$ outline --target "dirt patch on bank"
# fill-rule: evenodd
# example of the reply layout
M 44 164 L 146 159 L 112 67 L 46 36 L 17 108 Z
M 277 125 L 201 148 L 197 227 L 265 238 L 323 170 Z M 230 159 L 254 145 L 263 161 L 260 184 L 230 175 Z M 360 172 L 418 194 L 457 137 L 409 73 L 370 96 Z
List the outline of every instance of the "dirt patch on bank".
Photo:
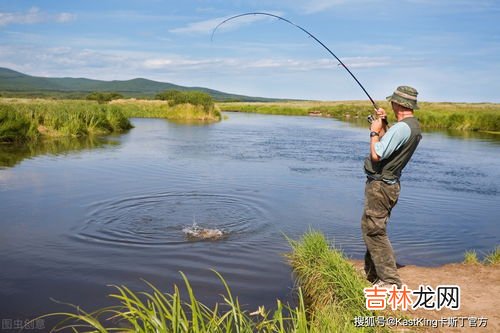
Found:
M 420 285 L 429 286 L 435 289 L 440 285 L 458 285 L 460 289 L 460 310 L 454 310 L 446 308 L 439 310 L 429 310 L 421 309 L 404 311 L 407 316 L 415 318 L 423 318 L 438 321 L 438 328 L 426 327 L 418 332 L 500 332 L 500 265 L 491 266 L 483 265 L 448 264 L 440 267 L 429 267 L 405 266 L 398 269 L 402 280 L 411 290 L 418 290 Z M 354 261 L 356 268 L 362 271 L 363 263 L 359 261 Z M 449 327 L 450 322 L 455 320 L 452 318 L 457 318 L 457 328 Z M 484 327 L 485 317 L 488 324 Z M 440 321 L 444 319 L 443 328 Z M 404 331 L 401 327 L 398 331 Z

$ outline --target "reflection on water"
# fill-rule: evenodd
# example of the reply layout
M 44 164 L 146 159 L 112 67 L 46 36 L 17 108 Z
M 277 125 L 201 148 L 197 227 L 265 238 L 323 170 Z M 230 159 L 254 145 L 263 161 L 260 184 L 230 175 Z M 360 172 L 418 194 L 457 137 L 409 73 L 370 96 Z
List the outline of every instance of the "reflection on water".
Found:
M 50 154 L 51 155 L 57 155 L 80 151 L 82 150 L 100 148 L 110 145 L 118 145 L 119 142 L 109 137 L 98 137 L 88 136 L 90 137 L 78 138 L 70 138 L 66 137 L 49 139 L 43 139 L 31 142 L 20 144 L 0 144 L 0 168 L 5 167 L 12 167 L 21 162 L 22 160 L 40 155 Z

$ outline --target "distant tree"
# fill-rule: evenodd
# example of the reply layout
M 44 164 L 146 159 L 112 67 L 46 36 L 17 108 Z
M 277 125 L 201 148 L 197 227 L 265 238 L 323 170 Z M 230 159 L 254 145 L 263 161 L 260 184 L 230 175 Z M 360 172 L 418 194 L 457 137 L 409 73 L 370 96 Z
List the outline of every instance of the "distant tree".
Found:
M 119 99 L 123 98 L 123 95 L 115 92 L 93 92 L 86 96 L 87 101 L 88 100 L 95 100 L 100 104 L 104 104 L 109 102 L 112 100 Z

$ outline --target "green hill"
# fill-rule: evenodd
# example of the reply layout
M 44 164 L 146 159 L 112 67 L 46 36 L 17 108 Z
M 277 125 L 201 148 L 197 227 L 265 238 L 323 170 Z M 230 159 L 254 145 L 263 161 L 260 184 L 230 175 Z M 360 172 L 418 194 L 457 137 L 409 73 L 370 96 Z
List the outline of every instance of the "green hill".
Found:
M 78 98 L 84 98 L 88 93 L 96 91 L 103 92 L 116 92 L 128 97 L 152 98 L 158 93 L 167 90 L 176 90 L 185 91 L 194 90 L 206 92 L 218 101 L 277 101 L 277 99 L 254 97 L 226 93 L 219 91 L 201 87 L 189 87 L 181 86 L 170 83 L 161 82 L 140 78 L 122 81 L 120 80 L 106 81 L 83 78 L 52 78 L 31 76 L 9 69 L 0 67 L 0 94 L 6 96 L 35 97 Z

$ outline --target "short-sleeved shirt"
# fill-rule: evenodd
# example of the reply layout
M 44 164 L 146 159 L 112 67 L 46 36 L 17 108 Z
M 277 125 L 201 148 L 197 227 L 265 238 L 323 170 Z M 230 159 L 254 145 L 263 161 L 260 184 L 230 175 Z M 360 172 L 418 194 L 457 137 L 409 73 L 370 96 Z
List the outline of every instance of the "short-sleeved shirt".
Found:
M 411 130 L 409 126 L 404 122 L 399 122 L 395 124 L 384 134 L 379 142 L 375 143 L 375 152 L 380 158 L 382 160 L 386 159 L 391 156 L 393 152 L 397 150 L 409 140 L 411 134 Z

